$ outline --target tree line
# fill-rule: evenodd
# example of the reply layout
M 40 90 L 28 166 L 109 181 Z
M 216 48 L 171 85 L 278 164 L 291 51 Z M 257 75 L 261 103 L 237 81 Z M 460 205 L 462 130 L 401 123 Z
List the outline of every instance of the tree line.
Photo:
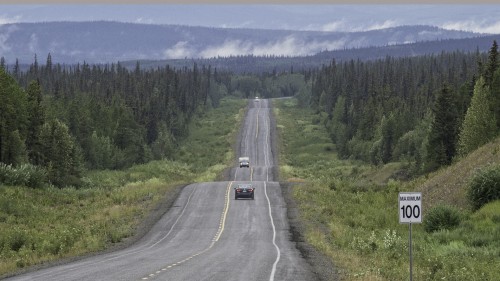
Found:
M 143 71 L 138 63 L 135 69 L 128 70 L 119 64 L 91 65 L 85 63 L 72 66 L 53 64 L 50 53 L 44 65 L 39 64 L 36 57 L 28 71 L 21 71 L 17 63 L 8 69 L 2 57 L 0 68 L 0 152 L 0 163 L 14 167 L 27 164 L 43 168 L 50 183 L 58 186 L 77 185 L 83 171 L 87 169 L 122 169 L 138 163 L 143 163 L 156 159 L 171 158 L 177 146 L 188 133 L 189 121 L 196 115 L 217 104 L 227 91 L 222 81 L 228 81 L 224 74 L 205 66 L 179 69 L 174 69 L 167 66 Z
M 456 158 L 464 155 L 496 136 L 500 130 L 500 75 L 497 44 L 494 40 L 489 52 L 443 52 L 438 55 L 399 58 L 389 57 L 372 61 L 352 60 L 337 63 L 335 60 L 315 71 L 294 72 L 293 67 L 278 73 L 276 69 L 256 75 L 242 74 L 238 75 L 214 69 L 210 66 L 173 68 L 169 67 L 142 68 L 137 61 L 135 68 L 125 67 L 119 64 L 90 65 L 86 63 L 74 65 L 53 64 L 49 53 L 45 64 L 38 64 L 37 57 L 27 70 L 22 71 L 17 62 L 9 68 L 1 57 L 0 66 L 0 162 L 14 167 L 27 164 L 40 168 L 47 172 L 48 181 L 59 186 L 78 184 L 83 170 L 89 169 L 120 169 L 155 159 L 172 158 L 177 147 L 189 132 L 189 123 L 193 116 L 219 104 L 220 99 L 229 94 L 244 98 L 296 96 L 301 104 L 311 106 L 318 114 L 315 122 L 326 126 L 341 158 L 359 159 L 375 164 L 381 164 L 393 161 L 406 161 L 415 172 L 427 172 L 449 164 Z
M 309 105 L 316 110 L 318 117 L 315 122 L 324 124 L 328 130 L 340 157 L 358 159 L 375 164 L 381 164 L 393 161 L 406 161 L 414 172 L 420 173 L 432 171 L 444 165 L 449 165 L 455 158 L 463 156 L 497 136 L 500 130 L 500 73 L 497 42 L 493 41 L 492 47 L 487 53 L 471 52 L 442 52 L 441 54 L 399 58 L 388 57 L 372 61 L 353 60 L 337 63 L 333 60 L 329 65 L 324 66 L 314 75 Z
M 23 172 L 35 174 L 41 170 L 47 173 L 47 181 L 57 186 L 78 185 L 83 171 L 94 169 L 122 169 L 132 165 L 165 158 L 174 159 L 178 146 L 189 133 L 189 123 L 195 115 L 202 116 L 205 111 L 218 106 L 221 99 L 228 95 L 244 98 L 293 96 L 304 86 L 304 74 L 281 72 L 263 73 L 259 75 L 237 75 L 204 65 L 200 67 L 195 63 L 190 67 L 173 68 L 169 66 L 150 68 L 142 67 L 138 61 L 132 69 L 121 64 L 84 64 L 69 65 L 53 64 L 49 53 L 45 64 L 39 64 L 36 55 L 33 63 L 23 71 L 17 62 L 11 66 L 6 66 L 4 58 L 0 61 L 0 162 L 13 168 L 28 164 L 34 167 Z M 2 178 L 2 167 L 0 167 L 0 182 Z

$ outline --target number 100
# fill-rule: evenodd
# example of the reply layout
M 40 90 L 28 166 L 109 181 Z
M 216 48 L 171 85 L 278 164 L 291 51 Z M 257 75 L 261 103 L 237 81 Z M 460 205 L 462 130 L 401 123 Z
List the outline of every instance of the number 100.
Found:
M 406 205 L 408 206 L 403 206 L 400 208 L 402 212 L 403 216 L 403 219 L 412 218 L 419 218 L 420 216 L 420 207 L 417 205 L 412 206 L 410 205 Z

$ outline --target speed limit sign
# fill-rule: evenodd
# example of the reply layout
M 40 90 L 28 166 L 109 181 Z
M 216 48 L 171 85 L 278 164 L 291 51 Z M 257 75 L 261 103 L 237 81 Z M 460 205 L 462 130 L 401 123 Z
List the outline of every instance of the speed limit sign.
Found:
M 412 254 L 412 223 L 422 223 L 422 199 L 421 192 L 399 192 L 399 220 L 401 224 L 408 224 L 409 228 L 409 249 L 410 271 L 410 281 L 413 281 L 412 274 L 412 265 L 413 261 Z
M 422 206 L 421 201 L 422 199 L 421 192 L 399 192 L 399 223 L 422 223 Z

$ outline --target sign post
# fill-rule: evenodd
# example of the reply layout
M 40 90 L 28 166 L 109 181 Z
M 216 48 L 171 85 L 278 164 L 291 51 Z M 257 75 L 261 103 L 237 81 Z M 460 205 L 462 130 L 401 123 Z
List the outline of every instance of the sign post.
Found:
M 410 281 L 412 281 L 412 223 L 422 223 L 422 199 L 421 192 L 400 192 L 398 197 L 399 201 L 399 220 L 400 224 L 409 223 L 409 249 L 410 271 Z

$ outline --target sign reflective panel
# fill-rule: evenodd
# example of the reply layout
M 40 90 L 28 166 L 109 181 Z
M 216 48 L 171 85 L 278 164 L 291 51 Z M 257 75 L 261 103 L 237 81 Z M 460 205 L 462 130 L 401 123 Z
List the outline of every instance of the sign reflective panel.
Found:
M 399 223 L 422 223 L 422 203 L 421 205 L 422 199 L 421 192 L 400 192 L 399 195 Z

